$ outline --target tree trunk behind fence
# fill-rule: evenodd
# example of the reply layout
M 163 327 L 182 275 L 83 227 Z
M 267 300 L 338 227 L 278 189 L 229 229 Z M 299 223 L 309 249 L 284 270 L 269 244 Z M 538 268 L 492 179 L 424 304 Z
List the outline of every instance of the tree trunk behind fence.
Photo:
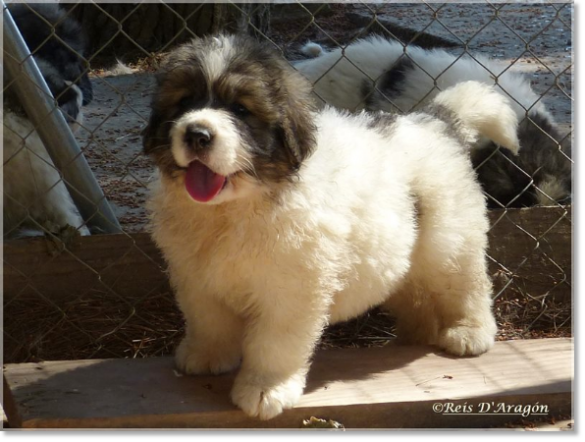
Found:
M 174 3 L 164 4 L 160 3 L 122 4 L 89 4 L 63 4 L 81 24 L 88 41 L 87 55 L 115 57 L 123 60 L 128 56 L 146 56 L 153 52 L 166 51 L 196 35 L 200 36 L 220 32 L 238 32 L 255 33 L 257 28 L 260 32 L 267 32 L 269 24 L 269 4 L 193 3 Z

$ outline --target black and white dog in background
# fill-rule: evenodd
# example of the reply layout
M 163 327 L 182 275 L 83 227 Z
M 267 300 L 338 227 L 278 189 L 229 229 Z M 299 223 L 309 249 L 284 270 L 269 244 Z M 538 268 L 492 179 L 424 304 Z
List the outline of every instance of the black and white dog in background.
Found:
M 44 230 L 57 232 L 68 225 L 78 229 L 81 235 L 88 235 L 89 231 L 79 213 L 58 171 L 55 167 L 45 147 L 10 86 L 9 80 L 5 78 L 4 83 L 3 188 L 3 216 L 5 236 L 39 235 Z M 13 4 L 8 7 L 43 76 L 57 103 L 74 131 L 82 119 L 81 107 L 92 100 L 92 89 L 86 65 L 83 60 L 84 43 L 80 26 L 56 4 Z M 54 26 L 56 35 L 51 36 Z
M 512 105 L 521 122 L 517 130 L 521 148 L 518 157 L 503 149 L 496 153 L 497 145 L 491 140 L 483 139 L 472 152 L 472 160 L 491 207 L 521 207 L 568 202 L 571 192 L 571 155 L 570 136 L 562 134 L 540 97 L 533 91 L 527 78 L 509 65 L 477 55 L 456 56 L 443 50 L 427 50 L 414 46 L 404 47 L 401 43 L 374 36 L 354 42 L 344 49 L 318 51 L 314 42 L 307 45 L 307 55 L 320 54 L 315 58 L 294 63 L 295 68 L 314 83 L 314 91 L 320 102 L 355 112 L 364 109 L 372 111 L 407 112 L 424 107 L 441 91 L 464 81 L 473 80 L 492 85 L 497 83 L 496 89 L 511 99 Z

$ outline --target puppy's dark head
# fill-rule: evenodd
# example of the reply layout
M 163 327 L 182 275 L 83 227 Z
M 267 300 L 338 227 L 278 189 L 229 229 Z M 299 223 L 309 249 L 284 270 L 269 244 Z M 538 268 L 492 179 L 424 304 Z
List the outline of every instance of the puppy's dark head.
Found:
M 9 4 L 9 10 L 31 52 L 37 61 L 50 66 L 52 71 L 56 72 L 60 83 L 75 84 L 83 94 L 83 105 L 89 104 L 93 97 L 92 85 L 88 77 L 89 66 L 84 59 L 86 44 L 84 33 L 80 25 L 63 9 L 57 4 L 42 3 L 38 4 Z M 58 95 L 64 90 L 59 85 L 53 88 L 53 84 L 49 83 L 51 90 L 57 99 L 62 98 Z M 45 72 L 41 73 L 46 77 Z
M 486 147 L 473 153 L 472 157 L 479 179 L 488 195 L 488 206 L 493 207 L 528 207 L 538 205 L 553 205 L 557 203 L 565 204 L 571 201 L 571 173 L 572 169 L 570 136 L 563 136 L 555 123 L 546 115 L 540 112 L 534 111 L 519 124 L 518 137 L 521 147 L 519 155 L 515 156 L 503 149 L 495 151 L 496 145 L 492 143 Z
M 209 201 L 219 202 L 234 198 L 243 187 L 268 186 L 272 183 L 286 181 L 295 175 L 304 160 L 311 152 L 315 145 L 311 86 L 271 47 L 244 36 L 219 36 L 193 40 L 172 52 L 165 62 L 158 76 L 158 85 L 153 99 L 151 117 L 143 135 L 144 151 L 155 159 L 162 173 L 172 178 L 194 180 L 195 186 L 205 187 L 207 182 L 219 183 L 224 177 L 223 186 Z

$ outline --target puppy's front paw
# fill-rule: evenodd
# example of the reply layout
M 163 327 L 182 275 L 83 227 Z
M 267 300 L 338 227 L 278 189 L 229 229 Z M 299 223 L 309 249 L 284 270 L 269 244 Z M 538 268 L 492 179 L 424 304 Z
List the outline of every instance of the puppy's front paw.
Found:
M 445 329 L 441 333 L 439 338 L 438 345 L 449 353 L 459 356 L 470 356 L 482 354 L 487 351 L 493 346 L 496 329 L 494 323 L 494 327 L 488 326 L 483 326 L 479 327 L 473 326 L 457 326 Z
M 188 338 L 184 338 L 177 348 L 175 356 L 175 361 L 178 368 L 183 372 L 190 375 L 205 374 L 219 374 L 231 371 L 238 367 L 240 360 L 240 354 L 235 348 L 223 348 L 220 346 L 203 345 L 195 342 Z
M 305 375 L 294 375 L 286 379 L 279 382 L 271 382 L 263 381 L 262 376 L 258 376 L 251 373 L 242 372 L 236 379 L 231 395 L 233 403 L 239 407 L 247 414 L 253 417 L 257 417 L 263 420 L 270 419 L 280 414 L 285 409 L 291 408 L 297 403 L 303 392 L 305 384 Z

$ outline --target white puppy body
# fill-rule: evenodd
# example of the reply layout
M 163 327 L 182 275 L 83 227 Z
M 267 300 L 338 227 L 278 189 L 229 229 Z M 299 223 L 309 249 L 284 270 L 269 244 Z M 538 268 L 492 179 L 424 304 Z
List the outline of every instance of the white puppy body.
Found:
M 399 118 L 388 135 L 367 128 L 372 117 L 363 114 L 353 119 L 329 109 L 317 116 L 318 149 L 304 165 L 300 181 L 274 198 L 263 188 L 247 193 L 247 197 L 224 204 L 202 206 L 192 201 L 181 182 L 164 178 L 153 199 L 155 241 L 165 250 L 180 307 L 187 320 L 187 335 L 177 351 L 177 364 L 188 373 L 219 373 L 236 368 L 243 356 L 243 366 L 232 393 L 233 401 L 250 414 L 269 419 L 295 403 L 303 391 L 309 359 L 325 325 L 354 317 L 386 301 L 399 317 L 400 335 L 407 341 L 437 345 L 456 355 L 481 354 L 492 345 L 495 331 L 485 259 L 487 223 L 484 200 L 463 148 L 445 135 L 445 124 L 419 114 Z M 356 143 L 369 148 L 359 149 Z
M 186 335 L 175 353 L 178 367 L 188 374 L 221 373 L 241 366 L 231 393 L 233 402 L 250 415 L 268 419 L 293 406 L 302 394 L 313 351 L 325 325 L 355 317 L 374 306 L 384 304 L 397 315 L 399 336 L 406 341 L 435 345 L 455 355 L 478 355 L 493 345 L 496 326 L 491 309 L 491 283 L 487 274 L 485 254 L 488 228 L 485 201 L 469 160 L 469 143 L 486 131 L 499 134 L 501 144 L 517 150 L 516 119 L 503 98 L 492 89 L 477 83 L 463 84 L 439 96 L 433 108 L 403 117 L 382 113 L 351 116 L 329 108 L 316 113 L 292 100 L 295 92 L 281 85 L 298 84 L 296 94 L 309 101 L 309 89 L 291 73 L 272 51 L 240 37 L 195 40 L 173 53 L 161 77 L 149 125 L 145 131 L 145 150 L 154 156 L 161 171 L 150 201 L 153 236 L 168 261 L 172 285 L 186 320 Z M 254 111 L 244 113 L 221 95 L 229 75 L 218 75 L 219 87 L 210 82 L 185 100 L 177 91 L 190 90 L 191 77 L 200 79 L 207 53 L 219 72 L 230 72 L 231 65 L 253 67 L 253 81 L 263 74 L 267 80 L 256 93 L 270 92 L 269 101 L 251 101 L 248 88 L 244 97 Z M 281 180 L 274 173 L 283 173 L 281 160 L 295 165 L 295 157 L 264 163 L 268 136 L 294 126 L 292 145 L 301 142 L 301 113 L 311 122 L 314 149 L 304 157 L 294 175 Z M 213 187 L 220 174 L 226 175 L 208 199 L 208 192 L 191 191 L 189 180 L 212 177 Z M 475 114 L 459 104 L 472 89 L 477 98 Z M 232 47 L 241 43 L 242 58 L 232 58 Z M 253 112 L 274 123 L 262 126 Z M 288 114 L 268 113 L 267 108 L 282 110 Z M 509 111 L 494 115 L 493 108 Z M 194 103 L 191 110 L 183 110 L 187 103 Z M 167 114 L 176 116 L 169 126 Z M 289 106 L 277 107 L 284 98 Z M 268 79 L 278 79 L 272 87 Z
M 498 89 L 502 94 L 511 98 L 510 103 L 520 120 L 524 118 L 527 110 L 540 112 L 553 120 L 540 98 L 532 89 L 529 83 L 523 75 L 510 67 L 509 63 L 504 63 L 478 55 L 455 55 L 442 50 L 426 50 L 416 46 L 405 46 L 398 42 L 375 36 L 362 39 L 344 48 L 339 48 L 324 53 L 317 57 L 292 64 L 293 66 L 314 84 L 314 90 L 321 102 L 343 109 L 354 111 L 367 108 L 367 99 L 364 95 L 364 84 L 372 85 L 379 81 L 386 72 L 402 60 L 411 60 L 417 68 L 407 80 L 399 96 L 390 98 L 391 103 L 377 104 L 376 108 L 391 112 L 409 112 L 423 107 L 440 92 L 463 81 L 476 81 L 491 85 L 499 84 Z
M 44 145 L 30 120 L 7 110 L 4 115 L 3 154 L 4 167 L 3 172 L 3 207 L 4 233 L 13 236 L 23 235 L 28 236 L 42 235 L 45 229 L 59 229 L 68 225 L 78 229 L 81 235 L 90 235 L 89 230 L 86 226 L 62 179 L 61 174 L 54 165 Z M 80 112 L 72 128 L 79 124 L 82 118 Z M 78 92 L 80 107 L 81 105 L 81 92 Z M 72 89 L 78 90 L 77 86 L 72 85 Z

